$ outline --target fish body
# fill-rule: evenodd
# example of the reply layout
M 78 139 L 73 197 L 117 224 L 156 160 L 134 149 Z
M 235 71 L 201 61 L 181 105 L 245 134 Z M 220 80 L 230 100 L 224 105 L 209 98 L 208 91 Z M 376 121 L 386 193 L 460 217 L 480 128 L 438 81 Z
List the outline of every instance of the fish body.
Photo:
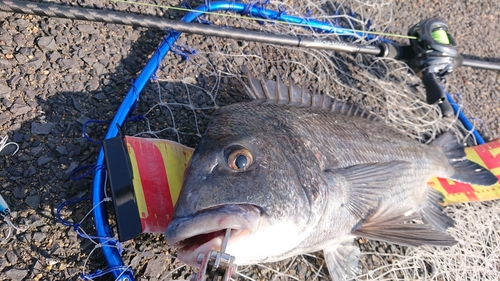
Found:
M 246 91 L 253 101 L 222 107 L 214 113 L 200 144 L 194 151 L 174 213 L 174 218 L 166 230 L 166 242 L 179 248 L 178 258 L 195 267 L 198 254 L 220 249 L 225 228 L 233 228 L 226 252 L 236 257 L 236 262 L 241 265 L 276 261 L 300 254 L 322 250 L 331 275 L 334 280 L 346 279 L 358 272 L 359 249 L 353 244 L 353 238 L 362 237 L 413 246 L 423 245 L 450 246 L 457 242 L 445 232 L 454 222 L 443 213 L 439 203 L 441 195 L 426 184 L 434 176 L 482 185 L 493 185 L 498 181 L 493 174 L 465 158 L 463 148 L 452 133 L 446 133 L 430 145 L 425 145 L 411 139 L 372 115 L 355 107 L 324 96 L 312 94 L 291 84 L 287 87 L 279 78 L 277 82 L 254 78 L 249 72 L 250 83 Z

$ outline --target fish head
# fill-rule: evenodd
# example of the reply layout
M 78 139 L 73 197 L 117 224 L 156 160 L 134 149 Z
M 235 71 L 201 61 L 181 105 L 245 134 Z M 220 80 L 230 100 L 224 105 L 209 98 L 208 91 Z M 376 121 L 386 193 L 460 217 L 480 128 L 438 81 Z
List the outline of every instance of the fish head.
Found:
M 198 256 L 212 250 L 220 250 L 225 230 L 232 229 L 226 252 L 236 257 L 237 263 L 241 265 L 280 259 L 296 247 L 310 234 L 311 206 L 311 196 L 304 187 L 294 161 L 290 161 L 293 151 L 287 151 L 287 147 L 280 144 L 290 142 L 289 136 L 282 136 L 282 132 L 274 132 L 272 126 L 258 125 L 252 121 L 235 118 L 218 113 L 212 120 L 201 142 L 195 150 L 186 171 L 182 188 L 175 208 L 173 221 L 168 225 L 166 232 L 167 243 L 178 248 L 178 259 L 194 267 Z

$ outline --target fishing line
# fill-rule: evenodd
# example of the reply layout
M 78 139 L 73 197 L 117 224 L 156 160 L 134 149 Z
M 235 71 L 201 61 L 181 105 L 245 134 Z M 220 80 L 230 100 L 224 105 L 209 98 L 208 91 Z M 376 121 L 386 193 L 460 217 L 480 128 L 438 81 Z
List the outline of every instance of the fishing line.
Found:
M 0 238 L 0 242 L 7 241 L 10 237 L 14 229 L 22 232 L 27 230 L 30 227 L 26 224 L 27 225 L 26 229 L 22 229 L 14 225 L 9 218 L 9 217 L 11 213 L 10 209 L 8 205 L 2 196 L 0 194 L 0 215 L 5 223 L 7 224 L 8 229 L 8 233 L 7 234 L 4 238 Z
M 0 213 L 0 215 L 8 227 L 8 233 L 5 238 L 0 238 L 0 241 L 7 241 L 10 237 L 14 229 L 20 232 L 24 232 L 29 229 L 29 225 L 26 221 L 25 223 L 26 227 L 24 228 L 19 227 L 14 224 L 10 219 L 9 217 L 10 213 L 10 211 L 8 212 Z

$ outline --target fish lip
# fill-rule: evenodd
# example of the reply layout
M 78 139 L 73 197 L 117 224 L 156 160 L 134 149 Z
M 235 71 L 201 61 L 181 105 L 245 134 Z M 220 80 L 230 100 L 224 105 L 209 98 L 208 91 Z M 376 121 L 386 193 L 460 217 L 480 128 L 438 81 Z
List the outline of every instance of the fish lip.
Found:
M 229 242 L 244 234 L 250 234 L 256 231 L 260 224 L 261 210 L 257 206 L 246 204 L 238 204 L 234 205 L 226 205 L 202 210 L 192 215 L 176 218 L 170 222 L 166 230 L 165 235 L 166 243 L 179 249 L 178 256 L 180 260 L 192 266 L 196 266 L 196 259 L 200 252 L 204 254 L 211 250 L 220 250 L 221 245 L 226 229 L 232 229 Z M 197 241 L 189 241 L 206 234 L 214 237 L 207 236 L 207 242 L 203 239 L 201 243 L 197 243 Z
M 193 215 L 190 215 L 173 219 L 167 227 L 166 234 L 166 240 L 169 245 L 177 246 L 179 242 L 197 235 L 209 233 L 230 228 L 234 230 L 255 230 L 259 223 L 254 220 L 260 218 L 261 212 L 259 208 L 253 205 L 241 204 L 236 205 L 226 205 L 202 210 Z M 224 220 L 220 220 L 222 215 L 226 215 L 228 217 Z M 213 222 L 208 224 L 207 221 Z

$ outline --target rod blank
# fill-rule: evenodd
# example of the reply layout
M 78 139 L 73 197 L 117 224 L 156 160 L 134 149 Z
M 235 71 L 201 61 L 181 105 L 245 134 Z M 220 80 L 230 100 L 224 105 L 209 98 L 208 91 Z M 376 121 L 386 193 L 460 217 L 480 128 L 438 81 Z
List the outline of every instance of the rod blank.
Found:
M 462 64 L 460 65 L 476 68 L 478 68 L 490 70 L 500 70 L 500 64 L 488 62 L 486 61 L 481 61 L 463 58 Z
M 381 54 L 381 48 L 377 46 L 368 46 L 344 42 L 337 40 L 326 40 L 279 34 L 273 34 L 250 30 L 245 30 L 228 27 L 223 27 L 161 18 L 120 12 L 92 9 L 23 1 L 11 0 L 0 0 L 0 10 L 10 12 L 29 14 L 51 17 L 63 18 L 119 24 L 140 27 L 164 29 L 171 29 L 176 31 L 207 36 L 212 36 L 279 45 L 297 47 L 301 47 L 355 53 L 359 53 L 377 55 Z

